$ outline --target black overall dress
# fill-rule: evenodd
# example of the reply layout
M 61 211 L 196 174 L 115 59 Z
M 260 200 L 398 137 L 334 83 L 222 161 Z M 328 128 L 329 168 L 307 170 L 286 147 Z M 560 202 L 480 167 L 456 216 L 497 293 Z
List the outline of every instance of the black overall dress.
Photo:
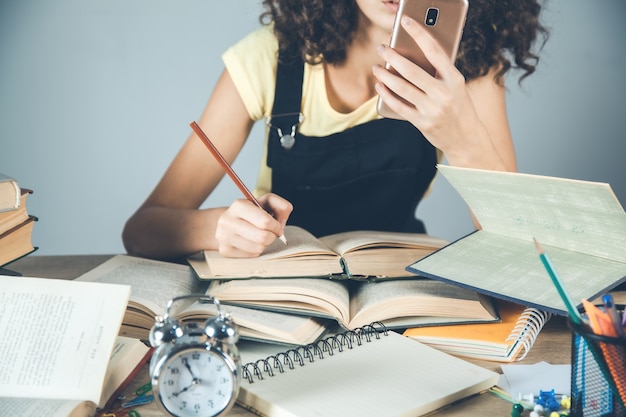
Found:
M 285 149 L 281 144 L 277 126 L 284 132 L 292 132 L 292 126 L 297 125 L 301 104 L 304 65 L 302 61 L 286 64 L 278 62 L 275 97 L 273 106 L 268 146 L 267 163 L 272 170 L 272 192 L 289 200 L 294 207 L 287 224 L 301 226 L 317 236 L 353 230 L 373 230 L 424 233 L 424 224 L 415 217 L 415 209 L 435 175 L 437 158 L 435 149 L 414 126 L 405 121 L 382 119 L 371 121 L 325 137 L 308 137 L 299 133 L 295 134 L 295 143 L 291 149 Z

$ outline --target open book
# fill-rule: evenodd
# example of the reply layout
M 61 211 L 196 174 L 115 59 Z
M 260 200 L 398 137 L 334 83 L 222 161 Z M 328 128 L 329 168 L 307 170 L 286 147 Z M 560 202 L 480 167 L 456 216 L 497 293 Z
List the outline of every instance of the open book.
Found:
M 277 239 L 260 257 L 240 259 L 223 257 L 216 251 L 204 251 L 204 260 L 190 259 L 191 264 L 201 278 L 214 279 L 226 279 L 260 277 L 316 277 L 321 276 L 394 278 L 408 276 L 405 266 L 443 246 L 448 242 L 425 234 L 418 234 L 374 231 L 351 231 L 317 238 L 305 230 L 296 226 L 286 226 L 285 231 L 287 246 Z
M 496 303 L 502 321 L 493 323 L 471 324 L 410 328 L 405 331 L 404 335 L 450 354 L 469 358 L 503 362 L 510 362 L 522 360 L 528 354 L 541 330 L 550 317 L 550 313 L 521 305 L 500 300 Z
M 488 389 L 496 384 L 499 374 L 439 351 L 390 331 L 378 333 L 376 328 L 369 326 L 356 331 L 330 336 L 314 345 L 305 346 L 268 356 L 261 352 L 254 360 L 244 365 L 238 403 L 260 415 L 272 417 L 304 417 L 327 416 L 394 417 L 423 415 L 456 401 Z M 246 356 L 251 356 L 252 352 L 246 350 Z
M 439 170 L 463 198 L 482 226 L 482 230 L 477 231 L 410 265 L 407 270 L 416 274 L 451 283 L 500 298 L 567 316 L 566 308 L 537 254 L 533 238 L 540 242 L 551 260 L 572 300 L 592 299 L 608 291 L 626 280 L 626 213 L 608 184 L 519 173 L 489 171 L 440 165 Z
M 115 385 L 120 384 L 126 379 L 123 373 L 133 369 L 132 362 L 114 363 L 114 349 L 123 315 L 129 298 L 130 288 L 126 286 L 26 277 L 0 277 L 0 305 L 2 309 L 0 316 L 0 362 L 0 415 L 79 417 L 93 415 L 97 406 L 103 406 L 116 389 Z M 144 345 L 137 363 L 143 359 L 148 348 Z
M 104 378 L 100 400 L 97 404 L 90 401 L 53 399 L 25 398 L 12 397 L 8 398 L 0 398 L 0 415 L 5 416 L 36 417 L 83 417 L 92 416 L 96 410 L 105 410 L 109 408 L 109 404 L 113 403 L 149 359 L 153 350 L 139 340 L 125 337 L 117 336 Z
M 122 324 L 120 334 L 131 337 L 147 340 L 149 332 L 154 323 L 155 316 L 164 314 L 166 303 L 172 298 L 188 294 L 205 294 L 208 283 L 200 281 L 189 266 L 123 255 L 117 255 L 90 271 L 77 278 L 77 281 L 108 283 L 123 283 L 131 286 L 131 296 Z M 306 344 L 316 340 L 328 329 L 324 320 L 232 306 L 224 306 L 224 311 L 231 313 L 240 330 L 240 337 L 289 344 Z M 204 320 L 217 314 L 214 304 L 197 302 L 179 306 L 174 312 L 180 320 Z
M 222 303 L 313 316 L 317 316 L 334 319 L 339 325 L 347 329 L 359 327 L 377 321 L 382 323 L 389 328 L 439 324 L 496 321 L 498 317 L 490 298 L 471 291 L 447 284 L 427 279 L 404 279 L 377 281 L 332 280 L 324 278 L 305 278 L 291 279 L 287 278 L 212 281 L 207 293 L 218 298 Z

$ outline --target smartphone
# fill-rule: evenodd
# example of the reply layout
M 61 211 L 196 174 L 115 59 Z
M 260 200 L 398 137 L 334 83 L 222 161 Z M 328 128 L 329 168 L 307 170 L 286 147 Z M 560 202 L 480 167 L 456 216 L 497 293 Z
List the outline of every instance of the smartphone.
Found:
M 410 36 L 401 26 L 400 22 L 402 15 L 408 15 L 425 27 L 440 44 L 453 62 L 455 60 L 465 23 L 468 6 L 468 0 L 400 0 L 393 27 L 390 46 L 403 56 L 415 63 L 432 75 L 436 77 L 436 71 Z M 387 118 L 402 119 L 395 112 L 387 107 L 379 96 L 377 104 L 377 110 L 380 115 Z M 393 68 L 387 63 L 386 68 L 393 72 Z

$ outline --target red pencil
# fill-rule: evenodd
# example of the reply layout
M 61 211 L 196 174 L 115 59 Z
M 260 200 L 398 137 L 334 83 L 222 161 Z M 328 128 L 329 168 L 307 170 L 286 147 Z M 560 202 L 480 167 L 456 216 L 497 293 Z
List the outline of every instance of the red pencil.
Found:
M 264 209 L 258 201 L 235 172 L 230 165 L 224 158 L 219 151 L 194 120 L 190 125 L 197 135 L 203 142 L 224 170 L 247 199 L 255 204 L 258 208 Z M 283 243 L 287 244 L 286 237 L 282 235 L 278 237 Z

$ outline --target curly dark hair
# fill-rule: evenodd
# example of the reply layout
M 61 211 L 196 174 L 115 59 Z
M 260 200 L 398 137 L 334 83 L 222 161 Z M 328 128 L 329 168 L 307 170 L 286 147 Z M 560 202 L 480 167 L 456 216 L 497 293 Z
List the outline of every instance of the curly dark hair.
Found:
M 505 73 L 512 69 L 521 70 L 520 82 L 535 71 L 539 58 L 533 49 L 538 38 L 543 38 L 539 50 L 548 39 L 548 31 L 538 19 L 542 7 L 539 0 L 471 0 L 464 31 L 455 64 L 467 80 L 486 75 L 491 68 L 498 67 L 496 79 L 501 80 Z M 262 24 L 274 24 L 274 32 L 278 39 L 281 50 L 287 52 L 286 56 L 298 55 L 311 64 L 320 63 L 322 55 L 325 62 L 332 63 L 341 63 L 346 57 L 346 47 L 350 44 L 357 29 L 358 19 L 358 7 L 355 0 L 263 0 L 266 11 L 259 17 Z

